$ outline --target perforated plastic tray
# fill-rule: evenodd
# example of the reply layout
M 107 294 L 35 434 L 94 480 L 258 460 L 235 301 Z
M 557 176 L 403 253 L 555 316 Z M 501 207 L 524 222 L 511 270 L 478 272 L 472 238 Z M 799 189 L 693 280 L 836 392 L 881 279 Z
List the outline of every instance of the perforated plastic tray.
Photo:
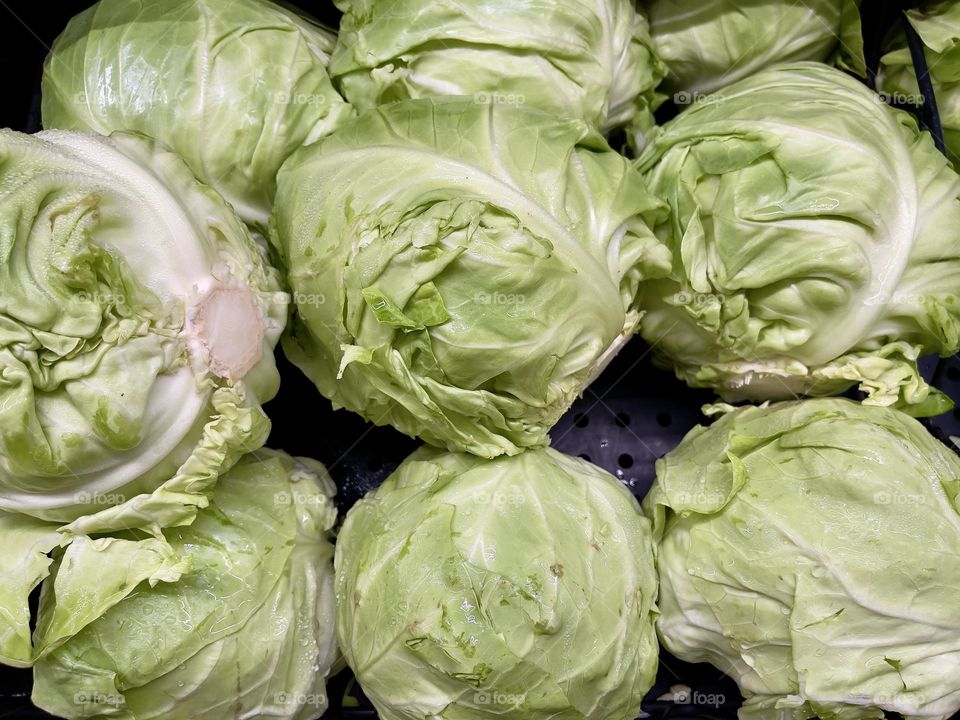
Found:
M 688 389 L 671 374 L 652 366 L 647 345 L 635 338 L 561 420 L 552 433 L 553 446 L 566 453 L 587 459 L 616 475 L 640 499 L 651 487 L 656 459 L 675 447 L 690 429 L 704 420 L 699 408 L 714 399 L 711 392 Z M 295 454 L 315 457 L 325 463 L 338 484 L 338 505 L 342 515 L 362 496 L 379 485 L 419 444 L 389 428 L 377 428 L 346 411 L 334 412 L 304 376 L 280 355 L 279 362 L 284 382 L 277 398 L 265 406 L 275 425 L 268 444 Z M 654 718 L 719 720 L 734 719 L 742 698 L 734 683 L 709 665 L 689 665 L 662 651 L 658 680 L 643 704 L 643 712 Z M 91 3 L 73 0 L 29 14 L 29 20 L 19 24 L 22 35 L 35 46 L 33 54 L 24 56 L 35 66 L 22 69 L 34 82 L 11 126 L 28 132 L 38 129 L 39 94 L 36 88 L 44 47 L 61 31 L 69 17 Z M 30 705 L 30 671 L 0 667 L 0 719 L 37 720 L 50 717 Z M 377 715 L 347 671 L 329 680 L 330 708 L 324 720 L 376 719 Z M 883 34 L 897 18 L 900 3 L 865 3 L 865 35 L 868 63 L 875 67 Z M 960 362 L 955 358 L 941 361 L 931 357 L 923 362 L 924 377 L 960 404 Z M 933 434 L 949 445 L 949 436 L 960 436 L 960 409 L 923 422 Z M 300 6 L 328 24 L 336 25 L 337 17 L 327 3 L 300 2 Z M 937 128 L 936 111 L 930 105 L 917 111 L 926 127 Z M 683 685 L 689 692 L 676 696 L 671 687 Z M 0 2 L 0 26 L 9 21 Z M 661 121 L 675 111 L 669 107 L 661 111 Z

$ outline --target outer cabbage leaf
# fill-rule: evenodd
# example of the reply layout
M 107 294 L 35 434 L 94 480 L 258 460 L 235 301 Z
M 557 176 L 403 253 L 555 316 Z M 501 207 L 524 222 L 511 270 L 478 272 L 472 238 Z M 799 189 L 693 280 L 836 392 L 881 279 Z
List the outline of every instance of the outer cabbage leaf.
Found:
M 960 179 L 909 114 L 893 110 L 853 78 L 822 65 L 805 63 L 763 71 L 690 108 L 668 124 L 640 160 L 652 192 L 668 202 L 674 214 L 654 230 L 674 251 L 671 277 L 643 285 L 640 306 L 645 311 L 641 333 L 689 384 L 716 388 L 725 398 L 757 400 L 831 394 L 858 383 L 872 404 L 901 406 L 915 414 L 935 414 L 951 407 L 949 399 L 928 387 L 916 367 L 921 354 L 955 354 L 960 344 Z
M 464 2 L 426 0 L 398 3 L 388 0 L 338 0 L 336 4 L 345 13 L 329 70 L 349 100 L 362 110 L 393 101 L 447 95 L 468 95 L 481 104 L 525 104 L 554 114 L 583 120 L 603 131 L 631 122 L 641 130 L 653 127 L 653 112 L 662 99 L 653 92 L 666 71 L 653 52 L 647 23 L 629 0 L 556 0 Z
M 646 192 L 639 173 L 579 121 L 559 121 L 529 109 L 479 106 L 461 98 L 399 102 L 365 114 L 354 124 L 295 154 L 282 169 L 271 235 L 285 257 L 297 312 L 284 351 L 335 404 L 436 444 L 489 457 L 543 444 L 553 423 L 636 329 L 635 297 L 642 277 L 666 272 L 670 258 L 645 224 L 659 215 L 663 207 Z
M 199 179 L 217 189 L 247 222 L 261 227 L 266 224 L 275 191 L 275 176 L 281 164 L 295 148 L 320 138 L 350 116 L 350 109 L 332 86 L 326 70 L 335 35 L 306 18 L 266 0 L 166 0 L 162 2 L 140 2 L 136 0 L 103 0 L 75 17 L 55 43 L 45 65 L 42 92 L 42 118 L 45 127 L 95 131 L 106 134 L 119 130 L 137 131 L 163 141 L 183 157 Z
M 656 585 L 650 528 L 632 495 L 612 477 L 593 465 L 546 449 L 491 461 L 424 448 L 416 452 L 373 494 L 352 508 L 338 537 L 336 555 L 339 640 L 347 660 L 383 720 L 499 718 L 531 720 L 604 718 L 608 720 L 633 720 L 656 674 L 658 650 L 654 629 Z
M 955 607 L 960 585 L 960 459 L 904 412 L 825 398 L 735 410 L 708 428 L 697 427 L 657 465 L 657 480 L 643 504 L 654 523 L 661 588 L 658 629 L 665 648 L 684 661 L 709 662 L 733 677 L 747 698 L 740 718 L 883 718 L 883 709 L 910 718 L 948 718 L 960 709 L 960 624 Z
M 131 135 L 99 136 L 55 130 L 30 136 L 0 130 L 0 488 L 0 509 L 71 524 L 63 532 L 83 535 L 138 527 L 158 535 L 160 527 L 190 522 L 219 475 L 244 453 L 262 446 L 270 425 L 259 404 L 275 395 L 279 380 L 272 352 L 286 321 L 288 298 L 245 227 L 219 195 L 195 180 L 182 160 L 159 145 Z
M 907 18 L 924 43 L 929 75 L 933 85 L 950 158 L 955 168 L 960 168 L 960 6 L 955 2 L 928 3 L 923 8 L 906 11 Z M 899 26 L 886 41 L 886 54 L 882 57 L 877 79 L 878 88 L 894 100 L 915 104 L 922 104 L 923 99 L 918 86 L 912 60 L 903 28 Z
M 319 463 L 262 450 L 245 458 L 220 480 L 211 503 L 190 527 L 165 529 L 163 540 L 174 567 L 164 566 L 150 574 L 135 558 L 129 563 L 109 552 L 117 543 L 141 547 L 123 539 L 75 540 L 59 560 L 41 595 L 33 701 L 39 706 L 64 718 L 166 719 L 231 720 L 238 717 L 313 718 L 326 710 L 325 678 L 335 658 L 333 548 L 328 535 L 337 515 L 331 499 L 335 488 Z M 92 587 L 118 588 L 112 596 L 92 605 L 88 600 Z
M 0 559 L 0 663 L 21 667 L 29 666 L 33 660 L 34 653 L 30 635 L 30 622 L 31 616 L 28 600 L 31 593 L 48 576 L 51 559 L 49 554 L 65 540 L 53 524 L 28 516 L 2 513 L 0 517 L 0 545 L 3 549 Z
M 806 0 L 802 3 L 785 0 L 642 0 L 641 4 L 649 18 L 654 47 L 668 69 L 663 85 L 679 105 L 686 105 L 779 62 L 828 61 L 833 55 L 844 66 L 864 74 L 862 34 L 857 0 Z

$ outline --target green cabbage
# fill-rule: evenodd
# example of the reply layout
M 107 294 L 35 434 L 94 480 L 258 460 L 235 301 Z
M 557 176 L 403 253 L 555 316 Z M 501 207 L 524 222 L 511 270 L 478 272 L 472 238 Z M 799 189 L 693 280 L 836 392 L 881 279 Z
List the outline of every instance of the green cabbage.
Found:
M 83 534 L 138 527 L 154 533 L 164 526 L 190 522 L 222 471 L 264 442 L 270 425 L 259 404 L 275 395 L 279 380 L 272 353 L 286 320 L 289 300 L 244 225 L 217 194 L 195 180 L 182 160 L 158 144 L 130 135 L 103 136 L 51 130 L 32 137 L 4 129 L 0 134 L 0 448 L 0 510 L 71 523 L 63 532 Z
M 708 661 L 735 678 L 747 699 L 740 718 L 837 719 L 883 718 L 882 709 L 911 718 L 945 719 L 960 710 L 960 621 L 955 604 L 960 590 L 960 459 L 909 416 L 892 409 L 864 406 L 844 399 L 821 399 L 745 408 L 727 414 L 709 428 L 697 427 L 657 465 L 657 481 L 643 504 L 654 523 L 661 586 L 658 629 L 665 648 L 686 662 Z
M 264 0 L 166 0 L 157 3 L 134 0 L 103 0 L 73 18 L 46 60 L 42 88 L 42 116 L 44 127 L 95 131 L 105 134 L 119 130 L 137 131 L 163 141 L 183 157 L 199 179 L 217 189 L 247 222 L 260 227 L 266 224 L 275 191 L 275 176 L 284 159 L 296 148 L 319 138 L 349 117 L 350 109 L 332 87 L 326 69 L 335 39 L 334 34 L 287 9 Z
M 926 385 L 916 366 L 921 354 L 954 354 L 960 345 L 960 179 L 910 114 L 889 109 L 877 95 L 849 76 L 821 64 L 803 63 L 763 71 L 692 106 L 665 127 L 640 160 L 651 191 L 669 203 L 674 214 L 654 230 L 674 251 L 671 277 L 645 284 L 641 299 L 643 335 L 689 384 L 716 388 L 728 399 L 789 399 L 801 394 L 830 395 L 858 383 L 872 404 L 903 406 L 915 415 L 940 413 L 952 405 L 946 397 Z
M 954 168 L 960 168 L 960 3 L 949 1 L 930 4 L 923 9 L 908 10 L 906 14 L 910 23 L 916 30 L 924 44 L 929 73 L 935 93 L 946 142 Z M 886 41 L 886 54 L 882 57 L 877 79 L 878 88 L 892 100 L 904 103 L 923 104 L 923 98 L 918 86 L 910 52 L 906 43 L 903 27 L 896 29 Z
M 581 119 L 602 131 L 632 122 L 642 131 L 653 126 L 652 112 L 661 100 L 653 91 L 664 75 L 664 68 L 653 53 L 646 20 L 634 10 L 632 0 L 488 0 L 484 2 L 460 2 L 428 0 L 336 0 L 344 15 L 329 70 L 349 100 L 362 110 L 399 100 L 446 95 L 469 95 L 482 104 L 527 105 L 566 117 Z
M 282 170 L 270 235 L 284 256 L 298 314 L 283 348 L 328 398 L 378 424 L 388 424 L 435 444 L 490 457 L 544 444 L 552 425 L 636 329 L 635 297 L 642 278 L 667 271 L 670 255 L 653 237 L 645 221 L 659 217 L 663 207 L 646 193 L 640 174 L 580 121 L 555 119 L 531 109 L 477 105 L 468 100 L 448 98 L 397 103 L 363 114 L 357 122 L 294 154 Z
M 333 550 L 328 533 L 335 520 L 332 483 L 320 463 L 267 451 L 247 456 L 220 480 L 210 504 L 190 527 L 169 529 L 149 546 L 120 537 L 75 539 L 58 558 L 42 592 L 36 637 L 40 658 L 34 668 L 34 703 L 63 718 L 111 718 L 115 720 L 234 720 L 241 717 L 304 719 L 320 716 L 327 707 L 325 678 L 336 656 Z
M 658 651 L 654 627 L 656 584 L 650 526 L 630 493 L 611 476 L 589 463 L 546 449 L 491 461 L 424 448 L 413 454 L 376 492 L 353 507 L 340 531 L 336 550 L 338 635 L 345 657 L 383 720 L 460 720 L 493 717 L 518 720 L 577 719 L 633 720 L 656 674 Z
M 655 50 L 669 69 L 663 87 L 673 94 L 678 105 L 687 105 L 705 96 L 779 62 L 826 61 L 839 50 L 838 61 L 863 73 L 863 41 L 861 33 L 858 0 L 806 0 L 800 3 L 789 0 L 641 0 L 640 5 L 648 14 Z

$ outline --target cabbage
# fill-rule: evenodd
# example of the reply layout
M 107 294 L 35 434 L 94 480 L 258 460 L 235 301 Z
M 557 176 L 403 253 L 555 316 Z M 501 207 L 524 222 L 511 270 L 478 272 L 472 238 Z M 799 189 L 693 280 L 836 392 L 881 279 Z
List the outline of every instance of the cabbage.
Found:
M 919 35 L 924 44 L 930 79 L 933 85 L 948 150 L 955 168 L 960 168 L 960 4 L 951 1 L 928 4 L 925 8 L 906 11 L 906 16 Z M 877 78 L 878 88 L 891 100 L 903 103 L 923 104 L 923 98 L 918 86 L 911 56 L 902 27 L 898 27 L 886 41 L 886 54 L 882 56 Z
M 680 105 L 688 105 L 705 95 L 716 91 L 779 62 L 826 61 L 839 49 L 838 61 L 863 73 L 863 44 L 857 0 L 712 0 L 641 0 L 640 5 L 648 14 L 655 50 L 669 69 L 663 85 Z
M 95 131 L 105 134 L 118 130 L 138 131 L 163 141 L 183 157 L 199 179 L 217 189 L 248 223 L 265 226 L 275 191 L 275 176 L 284 159 L 297 147 L 321 137 L 349 117 L 350 109 L 331 85 L 326 69 L 335 35 L 287 9 L 263 0 L 166 0 L 157 3 L 134 0 L 103 0 L 73 18 L 46 60 L 42 88 L 42 116 L 44 127 Z
M 129 135 L 101 136 L 53 130 L 32 137 L 4 129 L 0 134 L 0 438 L 0 510 L 71 524 L 63 532 L 81 534 L 136 528 L 156 533 L 161 526 L 190 522 L 219 475 L 245 452 L 262 446 L 270 425 L 259 404 L 274 396 L 279 382 L 272 351 L 285 324 L 289 300 L 243 224 L 217 194 L 195 180 L 180 158 L 155 143 Z
M 643 504 L 654 523 L 660 581 L 658 632 L 666 649 L 684 661 L 709 662 L 734 677 L 747 699 L 740 718 L 883 718 L 881 709 L 912 718 L 947 718 L 960 709 L 960 621 L 956 609 L 960 571 L 960 459 L 926 432 L 918 422 L 897 410 L 865 406 L 843 399 L 820 399 L 741 409 L 726 415 L 709 428 L 695 427 L 678 448 L 658 462 L 656 483 Z
M 220 480 L 210 505 L 189 528 L 168 529 L 152 548 L 120 537 L 75 539 L 58 558 L 41 594 L 37 638 L 39 660 L 35 666 L 33 700 L 38 706 L 63 718 L 113 718 L 117 720 L 231 720 L 242 717 L 306 719 L 319 716 L 327 708 L 325 678 L 336 656 L 333 548 L 328 535 L 336 514 L 331 498 L 335 488 L 320 463 L 263 450 L 245 458 Z
M 952 406 L 945 396 L 927 386 L 916 367 L 921 354 L 954 354 L 960 345 L 960 179 L 910 115 L 888 108 L 876 94 L 841 72 L 819 64 L 803 63 L 764 71 L 694 105 L 668 124 L 640 160 L 652 192 L 667 201 L 674 214 L 654 230 L 674 251 L 671 277 L 646 284 L 641 294 L 642 334 L 680 377 L 692 385 L 716 388 L 725 398 L 761 400 L 836 393 L 858 383 L 873 405 L 900 405 L 914 414 L 936 414 Z
M 611 476 L 589 463 L 546 449 L 493 460 L 423 448 L 412 455 L 374 494 L 359 502 L 349 513 L 338 538 L 336 553 L 337 630 L 342 652 L 383 720 L 461 720 L 492 717 L 520 720 L 575 719 L 633 720 L 656 674 L 658 651 L 654 627 L 656 584 L 650 526 L 630 493 Z
M 643 131 L 653 126 L 652 112 L 662 99 L 653 93 L 665 70 L 652 51 L 646 20 L 635 11 L 631 0 L 536 0 L 521 3 L 511 0 L 460 3 L 431 0 L 335 0 L 344 15 L 329 70 L 349 100 L 362 110 L 399 100 L 446 95 L 468 95 L 481 104 L 526 105 L 566 117 L 581 119 L 603 131 L 632 122 Z
M 645 225 L 660 215 L 661 205 L 646 193 L 640 174 L 580 121 L 559 120 L 530 109 L 477 105 L 466 99 L 445 99 L 400 102 L 371 111 L 323 141 L 296 152 L 282 169 L 270 235 L 283 254 L 298 314 L 284 345 L 287 356 L 310 376 L 325 396 L 378 424 L 389 424 L 434 444 L 490 457 L 544 444 L 551 426 L 636 329 L 635 296 L 642 278 L 667 271 L 670 257 Z

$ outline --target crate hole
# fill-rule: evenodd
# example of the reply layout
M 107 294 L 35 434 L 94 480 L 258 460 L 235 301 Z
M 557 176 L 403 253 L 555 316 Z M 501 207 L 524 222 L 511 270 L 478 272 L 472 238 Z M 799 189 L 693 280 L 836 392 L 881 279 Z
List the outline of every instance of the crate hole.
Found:
M 381 458 L 374 456 L 369 459 L 367 463 L 367 467 L 368 471 L 372 472 L 376 472 L 380 471 L 383 467 L 383 462 Z
M 960 370 L 955 366 L 949 366 L 946 373 L 947 379 L 951 382 L 960 382 Z
M 631 420 L 630 416 L 626 412 L 621 412 L 616 414 L 615 423 L 617 427 L 625 428 L 630 426 Z
M 672 423 L 672 418 L 670 414 L 666 412 L 661 412 L 656 416 L 656 420 L 657 424 L 661 427 L 669 427 Z
M 632 455 L 625 453 L 618 456 L 618 465 L 622 468 L 627 469 L 633 466 L 634 462 Z
M 586 414 L 582 413 L 577 413 L 574 417 L 574 425 L 579 428 L 586 428 L 589 424 L 589 418 Z
M 588 454 L 584 453 L 580 453 L 578 457 L 583 460 L 588 461 L 586 462 L 591 462 L 591 458 Z

